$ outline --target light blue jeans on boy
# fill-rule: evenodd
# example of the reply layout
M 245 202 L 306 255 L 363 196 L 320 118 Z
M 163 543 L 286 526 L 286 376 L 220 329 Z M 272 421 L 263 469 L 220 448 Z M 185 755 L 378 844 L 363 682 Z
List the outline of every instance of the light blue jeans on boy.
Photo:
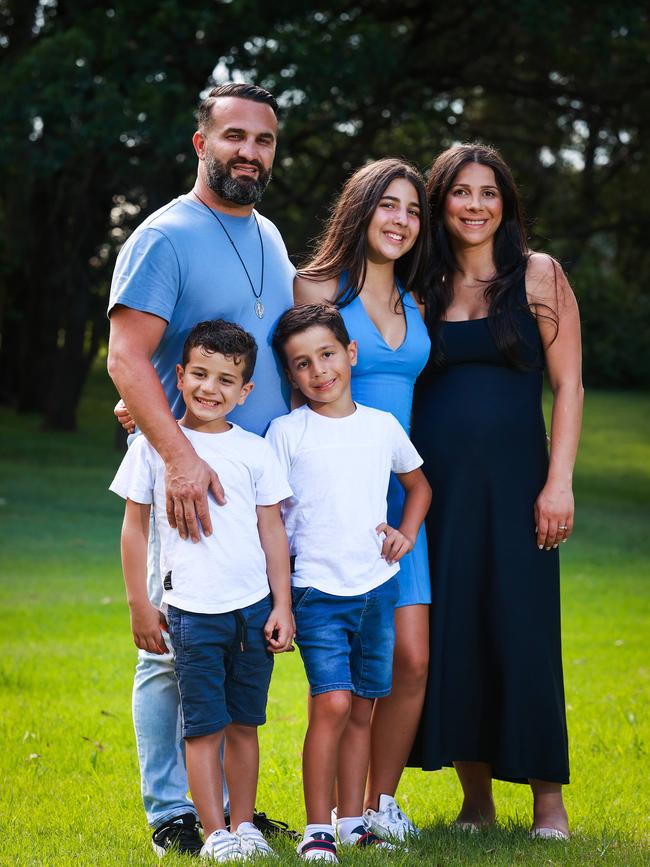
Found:
M 140 650 L 133 686 L 132 707 L 141 778 L 141 791 L 148 823 L 155 828 L 173 818 L 188 812 L 196 813 L 195 806 L 189 798 L 184 746 L 181 731 L 181 715 L 179 691 L 169 637 L 164 635 L 171 653 L 160 655 Z M 159 607 L 162 596 L 162 585 L 159 566 L 160 552 L 160 541 L 151 511 L 148 554 L 148 596 L 153 605 Z M 224 781 L 224 807 L 228 811 L 228 794 Z

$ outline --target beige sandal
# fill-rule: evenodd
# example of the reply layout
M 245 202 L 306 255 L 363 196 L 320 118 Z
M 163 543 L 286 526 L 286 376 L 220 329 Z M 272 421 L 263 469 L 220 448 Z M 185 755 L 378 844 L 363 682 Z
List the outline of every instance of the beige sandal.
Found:
M 530 836 L 533 839 L 540 839 L 565 841 L 569 840 L 569 834 L 556 828 L 544 827 L 539 827 L 531 829 Z

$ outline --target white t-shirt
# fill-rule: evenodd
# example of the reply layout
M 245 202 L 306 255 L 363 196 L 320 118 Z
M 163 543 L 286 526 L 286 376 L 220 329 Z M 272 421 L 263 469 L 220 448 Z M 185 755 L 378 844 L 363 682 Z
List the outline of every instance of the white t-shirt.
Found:
M 389 565 L 381 556 L 383 537 L 378 535 L 375 528 L 386 520 L 388 487 L 391 470 L 397 473 L 411 472 L 422 464 L 422 460 L 401 426 L 391 414 L 357 404 L 354 414 L 341 418 L 331 418 L 318 414 L 305 405 L 273 421 L 266 435 L 289 479 L 294 494 L 282 504 L 282 510 L 292 555 L 296 558 L 291 581 L 298 587 L 310 586 L 334 595 L 349 596 L 365 593 L 381 584 L 398 571 L 399 564 Z
M 265 556 L 261 546 L 257 523 L 256 506 L 277 504 L 292 493 L 285 474 L 271 449 L 264 439 L 233 424 L 230 430 L 222 433 L 207 433 L 181 428 L 199 456 L 217 472 L 225 492 L 226 504 L 220 507 L 212 496 L 208 497 L 213 533 L 207 537 L 202 534 L 199 542 L 184 540 L 169 526 L 166 514 L 165 469 L 162 459 L 143 435 L 132 443 L 110 487 L 112 491 L 137 503 L 153 504 L 156 524 L 161 540 L 161 578 L 166 585 L 162 599 L 163 605 L 171 604 L 183 610 L 200 613 L 222 613 L 240 609 L 259 601 L 269 593 Z

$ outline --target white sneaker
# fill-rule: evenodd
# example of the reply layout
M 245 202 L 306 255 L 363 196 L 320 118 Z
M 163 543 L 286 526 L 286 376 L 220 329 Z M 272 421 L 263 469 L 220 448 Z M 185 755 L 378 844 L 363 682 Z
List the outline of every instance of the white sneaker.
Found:
M 244 861 L 244 855 L 240 841 L 238 836 L 223 829 L 218 829 L 208 836 L 200 852 L 200 857 L 213 860 L 218 862 L 239 861 Z
M 234 833 L 239 839 L 240 845 L 245 858 L 247 860 L 256 856 L 268 856 L 277 857 L 275 853 L 257 827 L 251 822 L 245 822 L 240 824 Z
M 364 820 L 368 829 L 381 838 L 388 838 L 403 842 L 409 837 L 419 837 L 420 831 L 401 810 L 393 797 L 381 793 L 379 800 L 379 809 L 375 811 L 369 808 L 364 813 Z
M 302 860 L 309 861 L 320 861 L 332 863 L 339 863 L 335 839 L 331 834 L 323 832 L 318 832 L 312 836 L 304 839 L 297 845 L 297 853 Z

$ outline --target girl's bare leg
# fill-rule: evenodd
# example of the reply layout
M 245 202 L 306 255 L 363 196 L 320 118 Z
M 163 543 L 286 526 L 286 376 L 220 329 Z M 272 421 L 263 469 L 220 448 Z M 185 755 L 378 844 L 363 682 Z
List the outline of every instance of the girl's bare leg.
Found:
M 365 800 L 365 806 L 377 810 L 380 793 L 394 796 L 413 744 L 422 711 L 428 669 L 429 647 L 429 605 L 412 605 L 396 608 L 395 613 L 396 637 L 393 664 L 392 691 L 390 695 L 375 702 L 371 730 L 371 754 Z

